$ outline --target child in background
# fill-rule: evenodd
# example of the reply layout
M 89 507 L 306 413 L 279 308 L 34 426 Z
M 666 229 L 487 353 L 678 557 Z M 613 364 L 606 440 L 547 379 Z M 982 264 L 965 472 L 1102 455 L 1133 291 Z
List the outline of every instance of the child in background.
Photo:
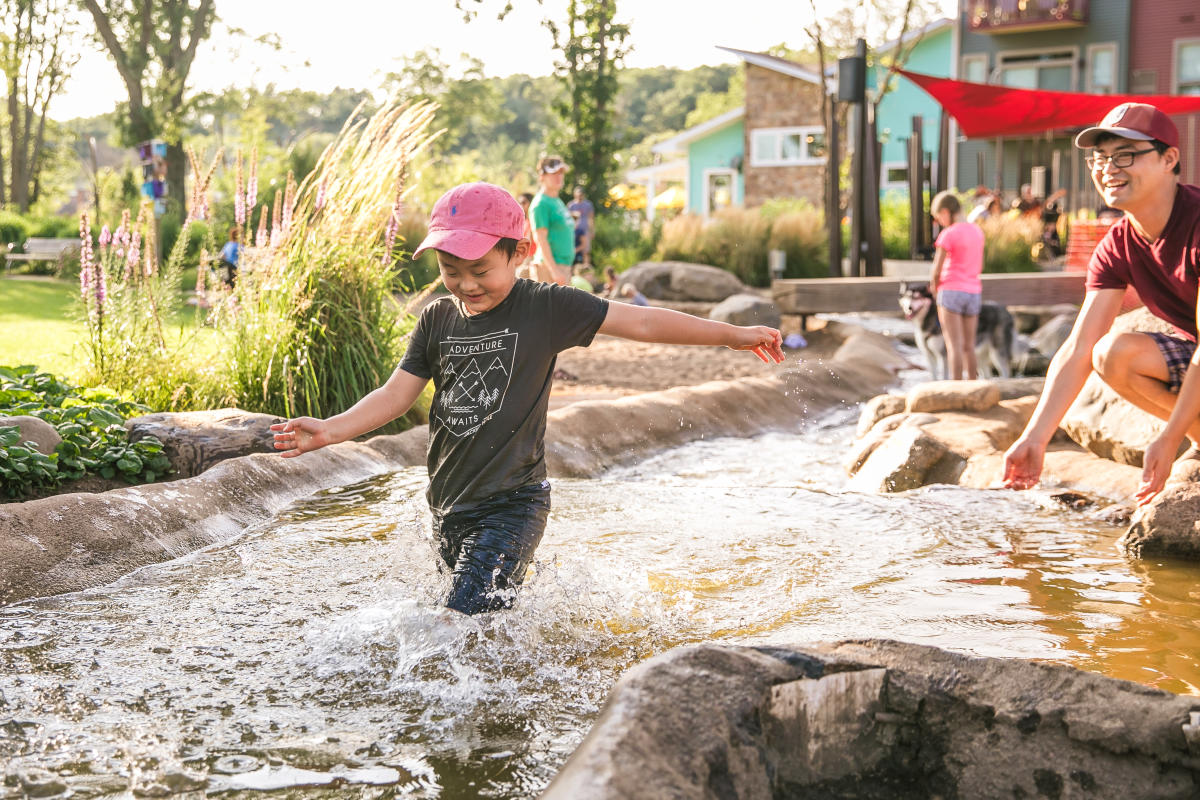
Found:
M 232 288 L 236 281 L 239 262 L 243 247 L 239 242 L 240 232 L 239 227 L 235 226 L 229 230 L 228 239 L 218 256 L 222 272 L 222 279 L 227 287 Z
M 984 236 L 980 227 L 964 221 L 960 202 L 952 192 L 945 191 L 936 195 L 931 203 L 931 214 L 942 229 L 935 243 L 936 249 L 930 281 L 930 291 L 936 298 L 938 315 L 946 345 L 948 373 L 950 380 L 976 379 L 978 374 L 975 344 L 977 324 L 982 302 L 982 284 L 980 278 L 983 266 Z
M 475 182 L 450 189 L 434 206 L 428 234 L 413 257 L 431 248 L 436 252 L 442 279 L 450 294 L 427 305 L 413 331 L 405 357 L 386 383 L 340 414 L 324 420 L 301 416 L 273 426 L 276 449 L 291 457 L 360 436 L 407 412 L 432 377 L 435 389 L 430 413 L 428 463 L 430 482 L 427 494 L 440 553 L 453 578 L 446 606 L 470 614 L 510 607 L 541 539 L 550 509 L 550 487 L 545 475 L 544 440 L 549 397 L 557 354 L 568 348 L 589 345 L 596 332 L 645 342 L 718 345 L 753 352 L 765 362 L 783 362 L 780 332 L 764 326 L 741 327 L 663 309 L 609 302 L 574 288 L 516 278 L 516 268 L 528 253 L 524 212 L 503 188 Z

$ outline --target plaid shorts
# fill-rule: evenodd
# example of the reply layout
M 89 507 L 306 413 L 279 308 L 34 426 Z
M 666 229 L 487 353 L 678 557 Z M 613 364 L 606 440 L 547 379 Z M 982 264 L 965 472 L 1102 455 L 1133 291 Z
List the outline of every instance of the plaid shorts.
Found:
M 1187 369 L 1191 359 L 1197 347 L 1197 343 L 1159 332 L 1146 332 L 1153 339 L 1164 357 L 1167 365 L 1168 371 L 1167 390 L 1176 395 L 1180 389 Z

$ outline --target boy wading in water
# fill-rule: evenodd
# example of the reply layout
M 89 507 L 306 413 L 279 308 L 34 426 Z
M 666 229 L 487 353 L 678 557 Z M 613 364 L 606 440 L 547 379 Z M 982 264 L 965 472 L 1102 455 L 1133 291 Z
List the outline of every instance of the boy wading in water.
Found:
M 428 498 L 441 557 L 452 572 L 452 586 L 445 605 L 468 615 L 512 606 L 512 590 L 521 585 L 551 511 L 543 444 L 551 382 L 558 352 L 589 344 L 597 332 L 644 342 L 725 346 L 753 352 L 765 362 L 783 362 L 780 332 L 767 326 L 741 327 L 658 308 L 611 303 L 578 289 L 516 278 L 516 270 L 529 248 L 521 206 L 504 190 L 487 183 L 471 183 L 450 189 L 433 207 L 428 235 L 413 257 L 430 248 L 436 251 L 443 282 L 451 295 L 427 305 L 413 331 L 405 357 L 387 382 L 343 413 L 324 420 L 302 417 L 274 425 L 276 449 L 288 458 L 367 433 L 406 413 L 432 377 L 435 389 L 430 419 Z

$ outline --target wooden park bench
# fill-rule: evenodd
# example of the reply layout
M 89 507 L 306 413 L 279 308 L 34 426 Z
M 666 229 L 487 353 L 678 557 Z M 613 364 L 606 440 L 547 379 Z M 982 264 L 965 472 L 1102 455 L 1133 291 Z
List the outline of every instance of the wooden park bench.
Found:
M 12 252 L 15 245 L 10 243 L 5 254 L 5 268 L 8 272 L 14 263 L 23 262 L 55 262 L 56 271 L 61 268 L 62 264 L 66 259 L 77 256 L 82 248 L 79 238 L 38 238 L 32 237 L 27 239 L 24 244 L 24 252 Z
M 903 279 L 891 277 L 853 278 L 785 279 L 772 281 L 772 293 L 774 301 L 782 313 L 800 315 L 804 321 L 810 315 L 821 313 L 898 312 L 899 286 Z M 1062 303 L 1081 304 L 1084 297 L 1084 272 L 1043 272 L 1035 273 L 982 274 L 983 299 L 1006 305 L 1052 305 Z M 910 282 L 925 282 L 920 279 L 906 279 Z

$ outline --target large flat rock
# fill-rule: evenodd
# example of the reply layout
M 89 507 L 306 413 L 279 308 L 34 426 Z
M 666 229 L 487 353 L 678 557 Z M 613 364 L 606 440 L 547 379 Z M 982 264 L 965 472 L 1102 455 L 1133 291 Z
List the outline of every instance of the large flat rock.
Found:
M 1190 719 L 1197 700 L 1059 665 L 961 655 L 927 646 L 869 639 L 831 644 L 748 648 L 707 645 L 678 648 L 632 668 L 617 683 L 592 729 L 543 795 L 544 800 L 654 800 L 661 798 L 861 798 L 887 800 L 906 798 L 1194 798 L 1200 793 L 1200 732 Z

